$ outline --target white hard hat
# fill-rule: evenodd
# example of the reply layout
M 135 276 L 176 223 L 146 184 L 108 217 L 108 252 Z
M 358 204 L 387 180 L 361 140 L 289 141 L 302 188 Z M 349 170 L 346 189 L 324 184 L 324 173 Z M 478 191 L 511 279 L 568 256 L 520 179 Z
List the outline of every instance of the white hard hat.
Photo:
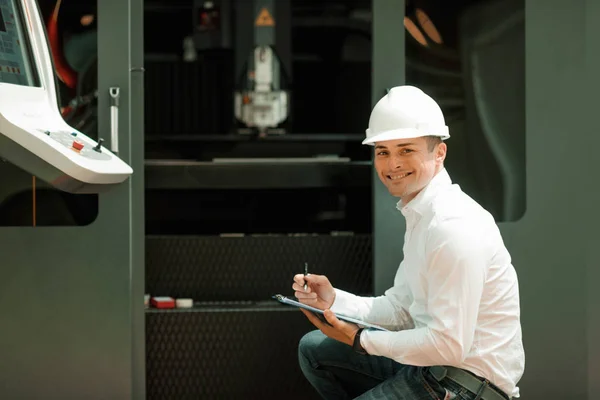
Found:
M 404 139 L 427 136 L 438 136 L 445 140 L 450 137 L 441 108 L 434 100 L 420 89 L 413 86 L 398 86 L 392 88 L 375 106 L 370 114 L 369 126 L 366 132 L 366 139 L 361 143 L 371 145 L 376 142 L 390 140 Z

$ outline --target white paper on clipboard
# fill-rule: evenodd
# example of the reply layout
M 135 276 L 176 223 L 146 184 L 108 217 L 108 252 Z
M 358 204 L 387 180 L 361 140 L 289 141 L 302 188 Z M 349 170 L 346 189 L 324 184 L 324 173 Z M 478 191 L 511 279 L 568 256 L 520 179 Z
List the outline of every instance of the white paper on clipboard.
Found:
M 318 309 L 291 299 L 287 297 L 279 294 L 273 296 L 273 298 L 284 304 L 301 308 L 320 314 L 324 314 L 323 310 Z M 376 330 L 387 331 L 389 332 L 389 330 L 385 328 L 356 319 L 339 314 L 335 314 L 338 319 L 357 324 L 359 326 Z

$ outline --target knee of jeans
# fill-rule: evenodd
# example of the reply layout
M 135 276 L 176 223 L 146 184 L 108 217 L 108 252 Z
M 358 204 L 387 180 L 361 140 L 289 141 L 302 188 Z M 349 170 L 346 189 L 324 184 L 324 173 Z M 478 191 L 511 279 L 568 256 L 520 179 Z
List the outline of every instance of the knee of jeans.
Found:
M 299 358 L 301 364 L 306 363 L 312 366 L 315 362 L 314 352 L 325 337 L 320 330 L 316 330 L 308 333 L 303 336 L 299 342 L 298 350 L 298 354 Z

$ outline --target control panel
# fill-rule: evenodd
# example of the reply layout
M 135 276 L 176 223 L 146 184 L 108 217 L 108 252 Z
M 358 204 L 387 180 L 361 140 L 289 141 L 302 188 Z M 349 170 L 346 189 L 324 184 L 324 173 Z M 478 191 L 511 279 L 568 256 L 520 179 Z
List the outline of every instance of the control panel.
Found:
M 54 70 L 44 26 L 36 0 L 0 0 L 0 158 L 6 160 L 57 188 L 72 193 L 99 193 L 123 182 L 133 173 L 132 168 L 119 157 L 118 114 L 118 88 L 110 88 L 111 106 L 110 150 L 104 147 L 102 139 L 95 141 L 67 124 L 59 112 Z
M 108 150 L 102 147 L 103 138 L 99 140 L 96 144 L 86 136 L 75 131 L 61 131 L 37 130 L 59 143 L 68 149 L 83 157 L 96 160 L 105 161 L 111 161 L 111 156 L 108 152 Z

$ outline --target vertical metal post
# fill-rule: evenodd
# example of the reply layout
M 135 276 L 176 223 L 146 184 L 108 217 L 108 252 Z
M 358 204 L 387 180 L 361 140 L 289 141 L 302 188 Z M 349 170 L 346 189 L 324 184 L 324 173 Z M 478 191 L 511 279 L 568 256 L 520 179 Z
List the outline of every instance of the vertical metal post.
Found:
M 372 42 L 372 105 L 374 106 L 379 99 L 386 94 L 386 88 L 405 84 L 405 35 L 403 22 L 405 11 L 405 0 L 372 0 Z M 394 276 L 403 256 L 402 250 L 404 237 L 405 223 L 402 215 L 396 208 L 397 199 L 391 196 L 374 171 L 373 176 L 373 244 L 374 288 L 375 294 L 380 294 L 393 285 Z
M 129 262 L 129 304 L 121 305 L 129 308 L 130 350 L 131 364 L 130 379 L 132 399 L 145 399 L 145 338 L 143 297 L 144 293 L 144 246 L 145 238 L 144 219 L 144 85 L 144 50 L 143 35 L 144 5 L 143 0 L 100 0 L 98 4 L 98 84 L 99 101 L 98 122 L 100 135 L 109 136 L 115 127 L 111 126 L 111 97 L 110 88 L 119 87 L 119 117 L 117 123 L 119 156 L 132 166 L 134 173 L 128 184 L 127 190 L 128 198 L 126 202 L 114 202 L 109 197 L 102 205 L 117 217 L 126 206 L 127 213 L 123 213 L 128 219 L 130 240 L 128 244 Z
M 130 151 L 131 161 L 134 167 L 135 175 L 131 181 L 131 269 L 131 287 L 132 357 L 132 400 L 142 400 L 146 398 L 146 369 L 144 296 L 145 288 L 145 210 L 144 206 L 145 190 L 145 182 L 144 167 L 145 163 L 144 92 L 144 0 L 130 0 L 130 36 L 131 40 L 130 51 L 130 124 L 129 138 L 131 145 Z

